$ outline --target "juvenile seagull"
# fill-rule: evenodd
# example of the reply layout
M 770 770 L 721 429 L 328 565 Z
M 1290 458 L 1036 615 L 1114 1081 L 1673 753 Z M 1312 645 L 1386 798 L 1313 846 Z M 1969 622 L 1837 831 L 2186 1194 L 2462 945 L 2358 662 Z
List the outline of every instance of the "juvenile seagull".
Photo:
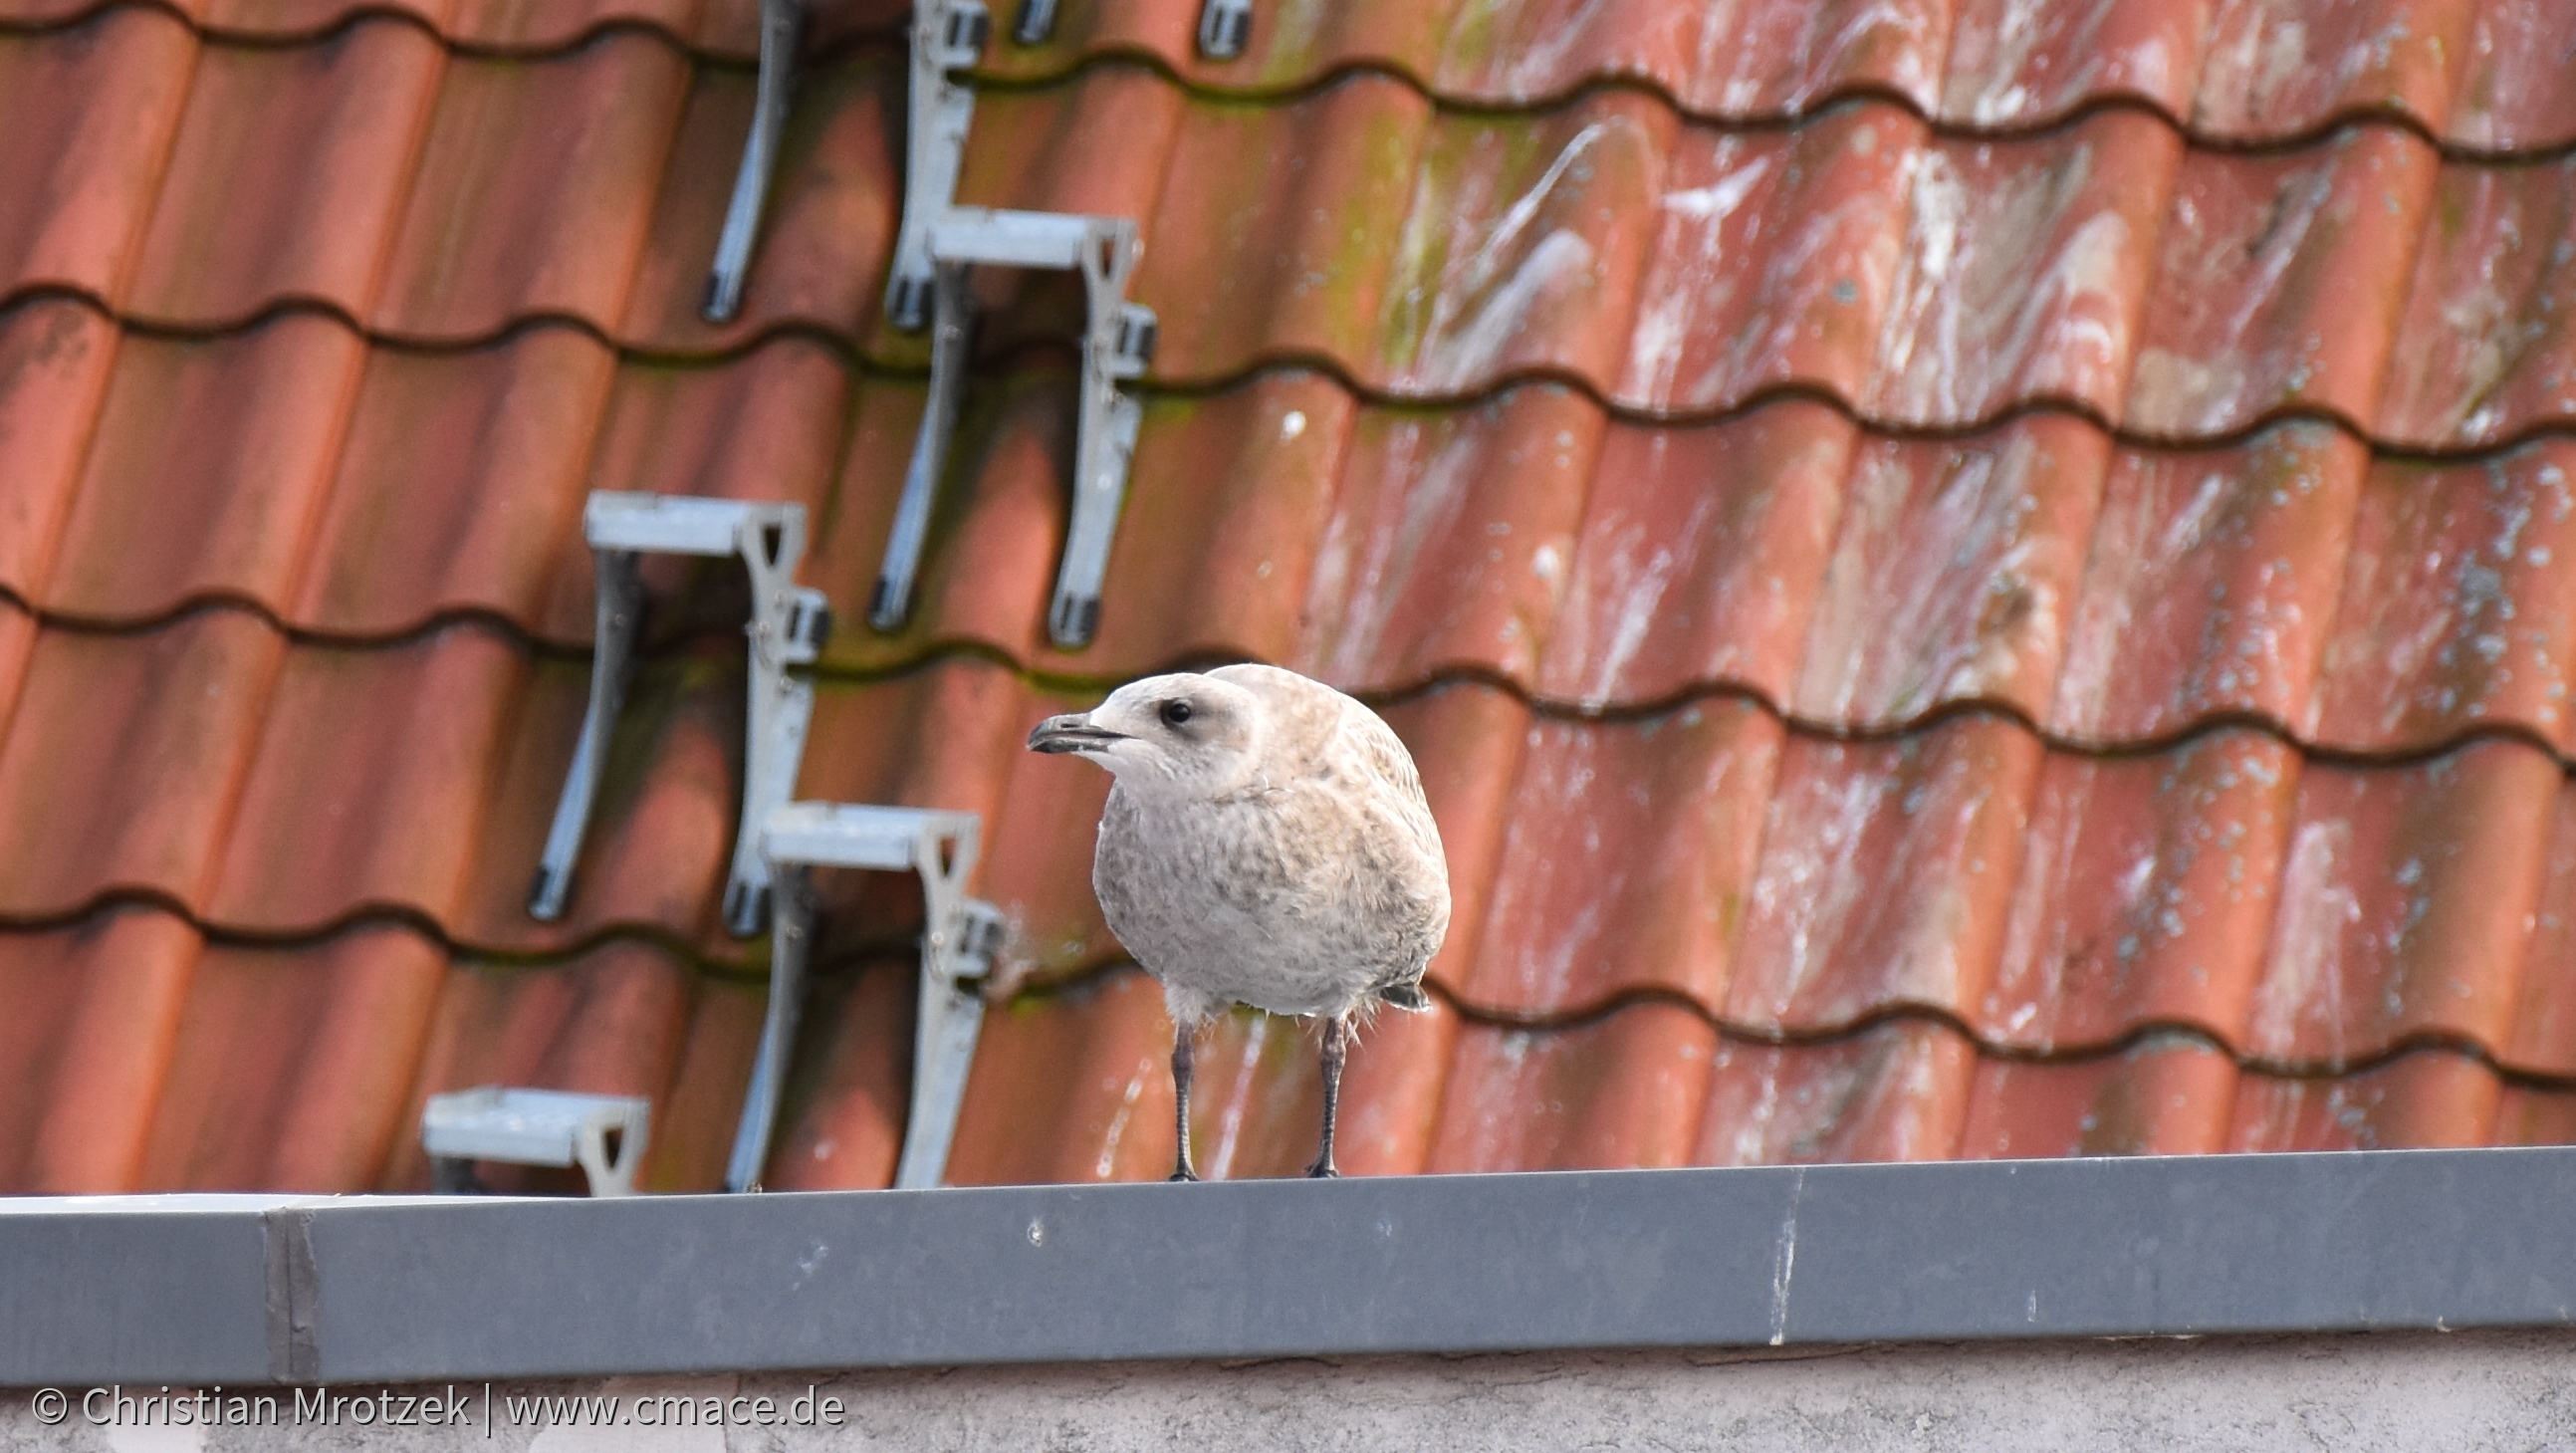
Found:
M 1196 1180 L 1187 1139 L 1193 1039 L 1198 1028 L 1236 1001 L 1276 1014 L 1324 1017 L 1322 1144 L 1308 1176 L 1336 1176 L 1333 1146 L 1340 1077 L 1354 1022 L 1381 1001 L 1410 1011 L 1428 1008 L 1420 980 L 1444 936 L 1451 908 L 1443 850 L 1412 759 L 1391 729 L 1366 706 L 1335 690 L 1283 668 L 1248 663 L 1129 682 L 1091 712 L 1049 717 L 1028 738 L 1033 752 L 1079 754 L 1115 776 L 1099 828 L 1092 883 L 1111 930 L 1162 985 L 1176 1031 L 1172 1060 L 1179 1139 L 1174 1180 Z

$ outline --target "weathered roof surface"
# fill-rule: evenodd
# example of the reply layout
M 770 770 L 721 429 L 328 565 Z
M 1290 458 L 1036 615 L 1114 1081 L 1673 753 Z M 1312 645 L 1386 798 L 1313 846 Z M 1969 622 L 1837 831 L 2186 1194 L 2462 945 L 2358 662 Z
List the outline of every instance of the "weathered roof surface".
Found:
M 800 795 L 976 810 L 990 841 L 975 887 L 1011 916 L 1016 994 L 989 1019 L 951 1171 L 961 1181 L 1152 1176 L 1169 1163 L 1162 1009 L 1098 920 L 1086 867 L 1105 776 L 1021 750 L 1028 724 L 1149 669 L 1230 656 L 1280 661 L 1370 695 L 1421 760 L 1457 885 L 1432 1015 L 1383 1017 L 1354 1056 L 1343 1159 L 1362 1172 L 2576 1139 L 2576 802 L 2567 678 L 2576 665 L 2576 19 L 2513 2 L 2067 4 L 1263 3 L 1243 61 L 1193 55 L 1194 0 L 1069 5 L 1049 46 L 989 46 L 961 198 L 1138 217 L 1162 340 L 1095 645 L 1058 651 L 1041 624 L 1065 515 L 1076 293 L 1055 279 L 992 277 L 974 387 L 909 629 L 862 624 L 925 389 L 926 348 L 877 317 L 900 199 L 901 17 L 883 7 L 819 15 L 741 319 L 717 329 L 694 312 L 750 109 L 751 6 L 572 0 L 412 5 L 0 1 L 0 136 L 0 268 L 0 997 L 0 1188 L 354 1189 L 425 1182 L 412 1125 L 426 1093 L 491 1080 L 652 1095 L 656 1186 L 715 1183 L 758 1033 L 765 952 L 717 921 L 742 749 L 739 578 L 657 565 L 650 640 L 565 922 L 522 908 L 587 690 L 591 582 L 580 505 L 593 488 L 803 501 L 817 537 L 803 575 L 837 606 Z M 862 1187 L 889 1179 L 907 1090 L 910 913 L 901 883 L 835 884 L 824 971 L 769 1184 Z M 1201 1167 L 1244 1176 L 1303 1166 L 1319 1093 L 1304 1036 L 1246 1016 L 1202 1054 Z

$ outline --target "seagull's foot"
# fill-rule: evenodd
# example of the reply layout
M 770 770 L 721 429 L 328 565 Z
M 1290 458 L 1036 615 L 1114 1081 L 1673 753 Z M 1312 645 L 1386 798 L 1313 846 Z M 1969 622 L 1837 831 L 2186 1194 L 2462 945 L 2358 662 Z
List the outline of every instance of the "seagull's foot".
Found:
M 1309 1167 L 1305 1172 L 1306 1178 L 1327 1179 L 1340 1179 L 1340 1173 L 1331 1162 L 1320 1162 Z
M 1194 1183 L 1201 1181 L 1201 1177 L 1192 1170 L 1186 1167 L 1177 1169 L 1166 1179 L 1170 1182 L 1175 1183 L 1187 1182 Z

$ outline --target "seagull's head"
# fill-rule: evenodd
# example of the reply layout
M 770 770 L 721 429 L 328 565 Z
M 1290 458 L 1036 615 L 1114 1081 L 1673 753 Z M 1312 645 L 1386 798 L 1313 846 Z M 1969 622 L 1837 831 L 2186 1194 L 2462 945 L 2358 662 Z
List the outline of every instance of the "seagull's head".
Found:
M 1276 737 L 1277 713 L 1261 678 L 1240 679 L 1242 672 L 1270 672 L 1266 667 L 1229 667 L 1210 674 L 1182 673 L 1149 677 L 1123 685 L 1093 711 L 1051 717 L 1037 725 L 1027 743 L 1036 752 L 1079 755 L 1108 769 L 1134 792 L 1216 798 L 1244 789 L 1262 774 L 1265 753 Z

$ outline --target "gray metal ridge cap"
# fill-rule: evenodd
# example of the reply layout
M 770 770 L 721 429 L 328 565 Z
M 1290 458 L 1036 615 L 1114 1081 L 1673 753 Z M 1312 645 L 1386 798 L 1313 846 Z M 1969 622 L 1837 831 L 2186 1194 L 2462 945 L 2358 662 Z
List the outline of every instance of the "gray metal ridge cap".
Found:
M 371 1206 L 434 1205 L 453 1201 L 453 1197 L 430 1195 L 392 1195 L 359 1193 L 174 1192 L 130 1194 L 80 1194 L 0 1196 L 0 1215 L 125 1215 L 224 1212 L 263 1213 L 272 1210 L 363 1204 Z M 490 1199 L 547 1200 L 553 1197 L 495 1197 Z
M 2576 1146 L 1517 1174 L 647 1197 L 617 1202 L 552 1198 L 247 1197 L 191 1213 L 0 1215 L 0 1383 L 385 1381 L 1111 1360 L 2571 1325 L 2576 1312 Z

